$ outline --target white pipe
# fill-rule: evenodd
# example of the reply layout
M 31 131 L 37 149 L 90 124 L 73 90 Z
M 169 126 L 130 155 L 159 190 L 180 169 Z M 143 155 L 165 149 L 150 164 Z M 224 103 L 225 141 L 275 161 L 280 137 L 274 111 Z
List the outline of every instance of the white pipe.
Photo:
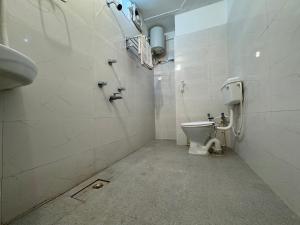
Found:
M 231 107 L 230 112 L 230 120 L 229 118 L 230 122 L 229 120 L 229 125 L 225 127 L 219 127 L 215 128 L 218 130 L 222 130 L 225 131 L 231 129 L 233 126 L 233 119 L 234 121 L 233 117 L 234 118 L 233 114 L 233 110 Z
M 221 152 L 222 150 L 220 141 L 216 138 L 213 138 L 209 140 L 205 146 L 203 146 L 199 147 L 199 144 L 191 141 L 190 146 L 189 153 L 195 155 L 207 155 L 209 154 L 209 150 L 214 144 L 214 151 L 217 152 Z
M 221 152 L 222 150 L 220 141 L 216 138 L 212 138 L 214 139 L 210 139 L 207 144 L 203 147 L 203 151 L 204 149 L 207 153 L 213 144 L 214 144 L 215 148 L 216 153 L 217 152 Z
M 236 129 L 233 125 L 233 132 L 235 136 L 236 137 L 240 137 L 242 133 L 243 119 L 243 102 L 241 99 L 240 106 L 240 116 L 239 127 L 236 131 Z
M 234 136 L 237 137 L 241 136 L 242 127 L 243 123 L 243 104 L 241 101 L 240 106 L 240 117 L 239 128 L 237 129 L 234 127 L 233 122 L 234 118 L 233 111 L 232 107 L 230 110 L 230 118 L 229 125 L 225 127 L 216 127 L 217 130 L 226 131 L 232 129 Z

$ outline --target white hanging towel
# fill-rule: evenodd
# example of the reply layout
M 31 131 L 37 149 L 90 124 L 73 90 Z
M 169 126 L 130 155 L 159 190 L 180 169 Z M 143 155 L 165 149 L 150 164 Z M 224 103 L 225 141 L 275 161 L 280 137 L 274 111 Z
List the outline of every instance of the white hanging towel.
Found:
M 152 52 L 151 47 L 145 35 L 140 35 L 138 39 L 139 41 L 139 52 L 138 52 L 140 56 L 141 60 L 141 64 L 149 68 L 149 69 L 153 69 Z

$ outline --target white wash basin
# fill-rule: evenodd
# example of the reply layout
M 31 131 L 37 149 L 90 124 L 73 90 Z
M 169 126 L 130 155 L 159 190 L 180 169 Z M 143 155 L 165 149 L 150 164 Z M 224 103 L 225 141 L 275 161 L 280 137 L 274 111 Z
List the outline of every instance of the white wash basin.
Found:
M 15 88 L 21 86 L 27 85 L 33 82 L 37 74 L 37 68 L 34 62 L 30 58 L 19 52 L 13 49 L 6 46 L 0 44 L 0 90 L 5 90 Z

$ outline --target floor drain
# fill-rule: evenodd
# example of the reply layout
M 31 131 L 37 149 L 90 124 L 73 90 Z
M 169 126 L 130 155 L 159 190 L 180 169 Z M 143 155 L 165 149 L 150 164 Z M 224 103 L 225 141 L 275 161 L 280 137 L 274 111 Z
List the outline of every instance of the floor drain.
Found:
M 109 183 L 109 181 L 105 180 L 98 179 L 90 183 L 73 194 L 72 193 L 71 198 L 73 198 L 80 201 L 84 201 L 88 198 L 86 197 L 91 194 L 96 190 L 102 189 L 105 185 Z
M 99 189 L 104 187 L 104 184 L 101 182 L 98 183 L 93 185 L 94 190 L 95 189 Z

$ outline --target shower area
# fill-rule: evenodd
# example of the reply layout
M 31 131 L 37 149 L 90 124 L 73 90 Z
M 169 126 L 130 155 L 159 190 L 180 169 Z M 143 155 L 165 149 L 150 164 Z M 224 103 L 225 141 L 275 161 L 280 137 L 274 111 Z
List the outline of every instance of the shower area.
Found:
M 0 162 L 1 186 L 0 223 L 12 225 L 100 225 L 171 225 L 204 224 L 227 225 L 300 225 L 299 120 L 299 40 L 300 2 L 296 0 L 88 0 L 0 0 Z M 243 121 L 243 134 L 235 138 L 231 132 L 212 132 L 210 137 L 220 139 L 224 154 L 212 154 L 202 157 L 189 154 L 189 139 L 182 130 L 182 123 L 215 120 L 229 113 L 220 90 L 226 80 L 239 75 L 244 86 L 242 111 Z M 23 64 L 31 66 L 31 80 L 18 83 L 12 89 L 2 88 L 3 74 L 9 72 L 2 67 L 13 62 L 3 50 L 21 57 Z M 26 71 L 14 65 L 13 70 L 24 75 Z
M 0 92 L 0 112 L 1 184 L 1 222 L 6 223 L 62 194 L 154 139 L 154 101 L 153 72 L 141 64 L 140 59 L 126 49 L 125 42 L 127 37 L 139 35 L 140 31 L 115 4 L 109 4 L 104 0 L 65 1 L 57 0 L 1 0 L 1 44 L 17 50 L 34 61 L 38 69 L 38 74 L 32 84 L 24 87 Z M 121 89 L 122 93 L 118 94 L 122 99 L 110 102 L 109 98 Z M 108 59 L 113 59 L 117 63 L 109 64 Z M 108 84 L 100 88 L 98 84 L 102 82 Z

